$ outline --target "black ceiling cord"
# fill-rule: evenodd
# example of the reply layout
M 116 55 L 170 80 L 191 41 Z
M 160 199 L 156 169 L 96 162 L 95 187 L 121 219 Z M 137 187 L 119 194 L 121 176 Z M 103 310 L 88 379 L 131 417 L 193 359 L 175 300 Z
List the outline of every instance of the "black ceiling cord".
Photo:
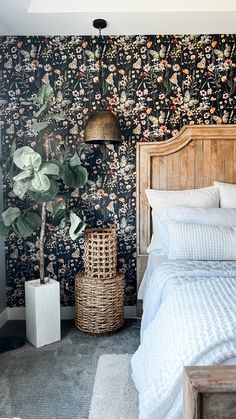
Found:
M 102 110 L 103 108 L 105 109 L 106 102 L 103 97 L 103 73 L 102 62 L 105 50 L 105 42 L 103 42 L 102 31 L 104 29 L 107 27 L 107 22 L 103 19 L 95 19 L 93 22 L 93 27 L 97 29 L 98 29 L 99 33 L 98 37 L 99 57 L 99 83 L 101 99 L 101 106 Z

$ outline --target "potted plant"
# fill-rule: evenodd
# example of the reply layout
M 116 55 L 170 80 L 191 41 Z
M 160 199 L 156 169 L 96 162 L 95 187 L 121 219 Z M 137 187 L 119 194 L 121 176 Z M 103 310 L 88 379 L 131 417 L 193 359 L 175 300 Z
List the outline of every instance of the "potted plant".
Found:
M 23 103 L 37 106 L 37 111 L 33 116 L 32 130 L 38 133 L 37 147 L 22 146 L 18 149 L 13 143 L 9 156 L 2 162 L 4 169 L 5 175 L 12 186 L 14 194 L 21 200 L 18 206 L 10 206 L 2 213 L 0 223 L 0 234 L 5 235 L 13 233 L 19 237 L 25 239 L 35 232 L 39 232 L 39 278 L 25 282 L 26 329 L 27 339 L 33 344 L 38 347 L 60 340 L 60 293 L 59 282 L 45 276 L 45 260 L 44 262 L 46 228 L 48 224 L 59 226 L 61 222 L 68 223 L 71 240 L 76 240 L 85 227 L 80 211 L 68 209 L 67 199 L 73 189 L 82 187 L 87 181 L 87 170 L 81 165 L 80 154 L 78 150 L 72 155 L 64 148 L 57 148 L 53 150 L 52 145 L 55 130 L 59 122 L 70 118 L 66 115 L 53 113 L 53 90 L 50 85 L 43 85 L 39 90 L 35 100 Z

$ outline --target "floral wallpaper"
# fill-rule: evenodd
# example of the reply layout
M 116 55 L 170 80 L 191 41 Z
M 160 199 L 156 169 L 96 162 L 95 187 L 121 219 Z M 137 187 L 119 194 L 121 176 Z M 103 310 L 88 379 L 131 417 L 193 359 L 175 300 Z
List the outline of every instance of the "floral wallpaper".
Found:
M 64 123 L 56 135 L 57 143 L 65 143 L 72 149 L 82 142 L 84 123 L 90 111 L 98 109 L 103 98 L 106 107 L 118 116 L 123 140 L 121 146 L 93 147 L 84 152 L 83 159 L 89 173 L 89 182 L 82 190 L 74 191 L 71 204 L 83 206 L 88 226 L 116 225 L 119 250 L 118 269 L 126 274 L 126 305 L 136 304 L 135 218 L 135 146 L 137 141 L 162 141 L 175 135 L 184 124 L 216 124 L 236 122 L 236 35 L 171 36 L 132 36 L 104 37 L 102 65 L 102 99 L 99 81 L 99 43 L 97 37 L 0 37 L 0 95 L 2 130 L 2 152 L 6 156 L 14 139 L 19 145 L 36 143 L 37 138 L 30 129 L 32 110 L 21 102 L 33 97 L 42 83 L 50 83 L 55 91 L 55 105 L 59 111 L 69 107 L 72 120 Z M 67 230 L 63 226 L 47 232 L 46 268 L 49 275 L 59 279 L 61 286 L 61 302 L 63 306 L 74 305 L 74 275 L 82 269 L 83 237 L 76 242 L 69 241 Z M 38 276 L 38 264 L 37 259 L 38 243 L 36 234 L 24 242 L 11 234 L 6 241 L 8 306 L 24 306 L 24 281 Z M 4 184 L 5 203 L 13 202 L 16 198 Z

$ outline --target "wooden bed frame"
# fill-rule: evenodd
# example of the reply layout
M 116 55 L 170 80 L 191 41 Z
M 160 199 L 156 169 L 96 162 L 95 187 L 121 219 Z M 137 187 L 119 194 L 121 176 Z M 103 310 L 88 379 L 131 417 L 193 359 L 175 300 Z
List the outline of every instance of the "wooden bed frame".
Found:
M 236 183 L 236 125 L 188 125 L 183 127 L 175 137 L 167 141 L 161 142 L 138 143 L 137 146 L 137 288 L 140 284 L 147 264 L 147 250 L 152 234 L 151 213 L 145 193 L 145 189 L 150 188 L 164 190 L 179 190 L 199 188 L 212 186 L 214 181 L 218 180 L 223 182 Z

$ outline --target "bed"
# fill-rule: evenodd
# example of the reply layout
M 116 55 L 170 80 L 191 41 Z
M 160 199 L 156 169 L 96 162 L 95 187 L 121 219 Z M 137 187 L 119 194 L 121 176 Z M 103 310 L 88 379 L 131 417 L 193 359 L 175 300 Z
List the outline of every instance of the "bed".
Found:
M 197 226 L 193 224 L 187 226 L 175 221 L 168 222 L 168 229 L 172 228 L 168 256 L 152 249 L 148 256 L 147 252 L 155 228 L 145 190 L 182 191 L 209 187 L 210 193 L 214 192 L 213 182 L 217 180 L 234 186 L 236 182 L 236 125 L 213 125 L 211 126 L 185 126 L 175 138 L 162 143 L 138 143 L 137 148 L 137 264 L 138 306 L 141 307 L 144 298 L 144 310 L 141 328 L 141 344 L 132 359 L 133 379 L 139 392 L 140 412 L 140 419 L 180 419 L 182 415 L 182 378 L 183 366 L 190 365 L 236 364 L 236 284 L 235 227 L 226 220 L 226 226 Z M 226 238 L 227 246 L 219 246 L 221 254 L 214 250 L 213 260 L 211 255 L 203 260 L 202 254 L 213 251 L 209 247 L 203 248 L 209 237 L 221 241 L 230 233 L 232 237 L 228 240 L 231 253 L 227 256 L 228 243 Z M 182 246 L 182 229 L 186 229 L 185 234 L 197 234 L 203 242 L 197 250 Z M 192 260 L 191 251 L 198 251 L 199 259 Z M 236 221 L 234 210 L 229 209 L 231 218 Z M 212 207 L 213 215 L 217 204 L 212 203 Z

